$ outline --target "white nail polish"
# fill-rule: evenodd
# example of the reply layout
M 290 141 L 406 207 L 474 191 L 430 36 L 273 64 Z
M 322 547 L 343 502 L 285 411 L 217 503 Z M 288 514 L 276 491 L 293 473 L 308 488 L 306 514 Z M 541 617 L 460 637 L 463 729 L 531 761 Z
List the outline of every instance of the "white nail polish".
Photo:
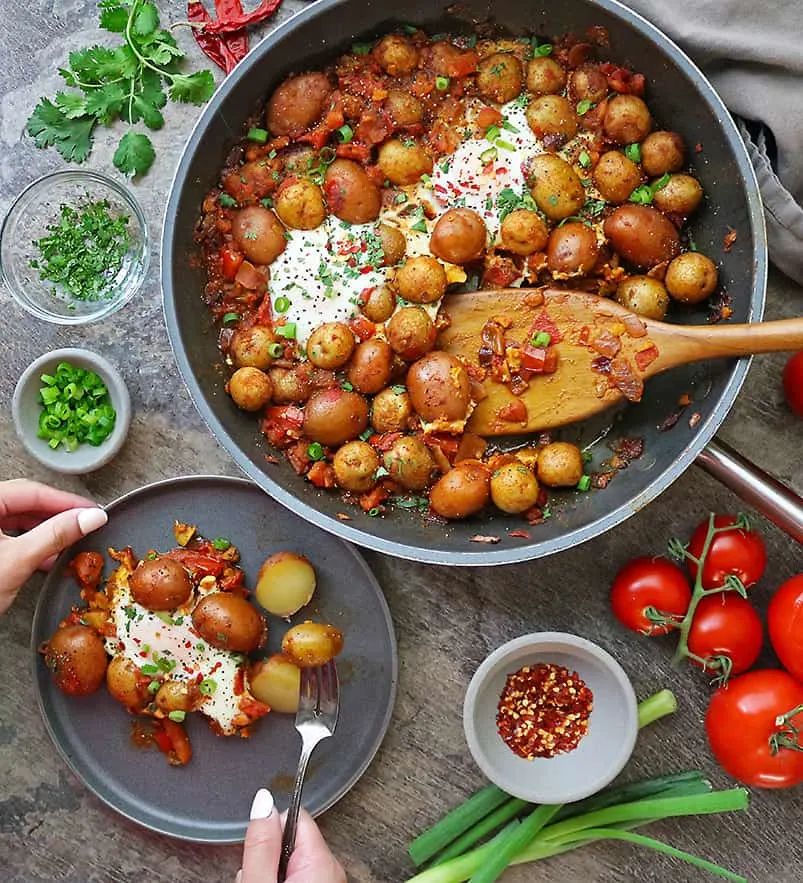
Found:
M 261 819 L 266 819 L 270 817 L 274 809 L 274 801 L 270 791 L 263 788 L 257 791 L 252 803 L 250 815 L 250 820 Z
M 88 508 L 80 511 L 78 515 L 78 525 L 83 535 L 86 535 L 106 524 L 108 520 L 108 515 L 102 508 Z

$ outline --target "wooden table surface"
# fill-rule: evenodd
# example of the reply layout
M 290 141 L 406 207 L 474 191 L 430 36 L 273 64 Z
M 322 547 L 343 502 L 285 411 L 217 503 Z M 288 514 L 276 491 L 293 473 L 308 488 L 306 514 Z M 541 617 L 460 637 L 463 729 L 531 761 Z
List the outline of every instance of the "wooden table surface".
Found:
M 517 634 L 547 629 L 571 631 L 597 641 L 621 661 L 641 697 L 670 685 L 681 703 L 677 716 L 642 733 L 626 775 L 635 778 L 699 766 L 719 787 L 730 784 L 709 756 L 702 721 L 710 688 L 699 671 L 670 669 L 671 643 L 640 639 L 618 627 L 608 611 L 606 592 L 618 567 L 634 554 L 662 552 L 667 537 L 685 534 L 710 511 L 738 511 L 739 501 L 694 466 L 658 500 L 610 533 L 571 551 L 533 563 L 487 569 L 448 569 L 365 553 L 385 591 L 395 621 L 400 657 L 399 694 L 387 738 L 363 779 L 321 820 L 325 835 L 355 881 L 401 881 L 411 874 L 405 848 L 410 839 L 484 783 L 463 742 L 461 715 L 463 694 L 474 669 L 491 650 Z M 0 375 L 0 478 L 27 476 L 90 495 L 102 503 L 151 481 L 189 473 L 237 474 L 236 467 L 207 431 L 178 377 L 162 319 L 156 245 L 169 183 L 185 137 L 199 111 L 173 104 L 165 110 L 166 126 L 153 137 L 158 157 L 150 174 L 133 188 L 145 210 L 154 242 L 151 273 L 143 290 L 115 319 L 72 330 L 44 324 L 23 313 L 2 291 L 4 362 Z M 29 625 L 42 578 L 38 575 L 26 586 L 13 610 L 0 623 L 0 880 L 10 883 L 124 883 L 232 880 L 241 860 L 239 847 L 203 847 L 148 833 L 107 809 L 67 770 L 48 737 L 38 711 L 30 670 Z M 15 382 L 34 356 L 70 344 L 102 351 L 120 367 L 133 397 L 134 417 L 127 446 L 109 466 L 82 478 L 64 478 L 50 472 L 27 456 L 14 435 L 9 406 Z M 38 175 L 63 167 L 55 152 L 37 150 L 22 129 L 40 95 L 53 96 L 67 52 L 109 37 L 96 28 L 96 5 L 88 0 L 0 0 L 1 114 L 0 211 L 4 212 L 21 188 Z M 758 882 L 803 880 L 803 846 L 800 833 L 803 791 L 753 792 L 751 810 L 737 816 L 660 823 L 650 829 L 658 837 L 722 863 Z M 720 436 L 801 493 L 801 425 L 785 410 L 779 379 L 783 356 L 758 358 Z M 592 882 L 705 880 L 706 874 L 628 845 L 608 843 L 506 874 L 510 883 L 559 880 Z M 753 594 L 762 608 L 779 582 L 803 569 L 801 547 L 765 522 L 759 522 L 769 550 L 769 568 Z M 767 318 L 803 315 L 803 291 L 775 272 L 770 277 Z M 88 166 L 108 172 L 120 130 L 99 130 Z M 183 3 L 159 2 L 164 22 L 182 19 Z M 196 68 L 204 61 L 184 31 L 177 36 Z M 286 0 L 276 21 L 282 20 L 304 4 Z

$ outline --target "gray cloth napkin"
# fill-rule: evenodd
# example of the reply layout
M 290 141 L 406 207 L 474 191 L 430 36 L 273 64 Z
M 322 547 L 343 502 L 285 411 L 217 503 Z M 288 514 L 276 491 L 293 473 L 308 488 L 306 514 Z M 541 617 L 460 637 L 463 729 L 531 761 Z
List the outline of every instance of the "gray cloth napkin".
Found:
M 770 257 L 779 269 L 803 285 L 803 47 L 801 23 L 801 3 L 793 0 L 624 0 L 625 4 L 649 20 L 675 41 L 701 68 L 737 120 L 757 177 L 765 208 Z

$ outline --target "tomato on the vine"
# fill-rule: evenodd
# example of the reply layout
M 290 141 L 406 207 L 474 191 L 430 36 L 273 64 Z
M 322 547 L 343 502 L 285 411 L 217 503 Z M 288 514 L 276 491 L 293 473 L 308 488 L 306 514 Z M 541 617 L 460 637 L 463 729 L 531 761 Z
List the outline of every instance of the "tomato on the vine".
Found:
M 688 650 L 700 658 L 715 660 L 719 657 L 726 657 L 731 661 L 714 669 L 726 677 L 731 674 L 736 675 L 748 670 L 758 658 L 763 642 L 763 629 L 760 617 L 752 604 L 733 590 L 703 597 L 697 605 L 688 635 Z M 698 660 L 691 659 L 696 665 Z
M 786 400 L 793 413 L 799 417 L 803 418 L 803 350 L 793 355 L 786 364 L 783 373 L 783 384 Z
M 702 584 L 705 589 L 717 588 L 724 585 L 728 576 L 732 575 L 737 577 L 745 587 L 752 586 L 763 574 L 767 562 L 766 548 L 759 533 L 750 528 L 736 526 L 738 519 L 731 515 L 716 515 L 714 521 L 714 527 L 723 528 L 734 525 L 732 529 L 726 530 L 715 534 L 709 546 L 703 570 Z M 701 558 L 709 527 L 709 521 L 705 520 L 695 529 L 688 547 L 688 553 L 698 559 Z M 696 562 L 687 557 L 687 566 L 692 578 L 696 578 L 698 569 Z
M 786 788 L 803 782 L 803 743 L 803 686 L 783 670 L 762 669 L 749 672 L 734 678 L 715 692 L 708 707 L 705 724 L 711 750 L 718 762 L 727 773 L 746 785 L 768 788 Z
M 803 682 L 803 574 L 798 574 L 782 584 L 771 599 L 768 609 L 768 625 L 771 642 L 776 653 L 784 667 L 799 681 Z
M 678 625 L 685 615 L 691 599 L 691 591 L 687 577 L 682 568 L 665 558 L 644 556 L 633 559 L 622 568 L 614 579 L 610 596 L 610 602 L 614 614 L 621 623 L 631 630 L 652 636 L 667 634 Z

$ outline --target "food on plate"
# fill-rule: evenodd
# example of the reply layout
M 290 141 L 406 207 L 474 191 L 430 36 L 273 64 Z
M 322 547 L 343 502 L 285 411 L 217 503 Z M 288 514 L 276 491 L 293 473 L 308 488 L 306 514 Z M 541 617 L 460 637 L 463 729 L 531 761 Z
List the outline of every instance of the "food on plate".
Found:
M 546 305 L 536 328 L 514 334 L 509 316 L 490 316 L 476 358 L 457 358 L 438 348 L 438 335 L 453 323 L 442 300 L 449 291 L 545 286 L 578 288 L 611 297 L 639 315 L 663 319 L 672 302 L 697 303 L 715 293 L 719 279 L 714 261 L 694 251 L 685 223 L 705 195 L 687 160 L 687 146 L 668 120 L 654 120 L 643 76 L 594 57 L 594 47 L 569 36 L 551 42 L 426 34 L 410 29 L 355 46 L 322 70 L 298 70 L 267 94 L 265 116 L 248 120 L 245 136 L 220 171 L 219 184 L 206 195 L 196 231 L 208 276 L 204 300 L 220 324 L 219 347 L 233 373 L 226 388 L 236 406 L 256 414 L 268 443 L 284 451 L 293 469 L 319 488 L 335 489 L 372 517 L 396 508 L 416 509 L 435 519 L 467 518 L 488 506 L 537 523 L 546 507 L 545 488 L 590 488 L 580 449 L 564 441 L 543 449 L 527 474 L 508 467 L 490 487 L 500 447 L 470 439 L 466 426 L 491 381 L 508 385 L 513 398 L 497 408 L 499 425 L 526 426 L 528 413 L 520 394 L 561 369 L 561 348 L 579 345 L 558 330 Z M 656 357 L 645 344 L 646 355 L 613 357 L 595 380 L 601 397 L 612 384 L 636 401 L 644 386 L 637 374 Z M 636 319 L 617 334 L 644 335 Z
M 771 643 L 784 668 L 803 684 L 803 573 L 790 578 L 777 589 L 770 602 L 768 610 L 768 626 Z
M 526 666 L 508 675 L 498 703 L 496 721 L 499 734 L 508 747 L 516 754 L 524 759 L 549 758 L 575 750 L 587 733 L 593 706 L 593 694 L 577 673 L 552 663 L 538 663 Z
M 104 558 L 97 552 L 78 552 L 69 567 L 79 586 L 83 605 L 75 606 L 40 650 L 58 688 L 71 696 L 83 696 L 97 691 L 105 681 L 108 692 L 135 717 L 135 743 L 157 745 L 174 765 L 184 765 L 191 759 L 192 749 L 183 724 L 188 713 L 201 712 L 218 735 L 249 737 L 253 723 L 270 711 L 294 711 L 298 701 L 299 667 L 327 662 L 343 649 L 343 634 L 332 625 L 305 621 L 291 628 L 284 637 L 284 655 L 274 654 L 260 660 L 249 657 L 265 645 L 269 628 L 264 617 L 250 601 L 238 549 L 227 538 L 204 539 L 193 525 L 176 521 L 173 533 L 178 546 L 162 553 L 152 549 L 140 560 L 130 547 L 108 552 L 118 566 L 103 584 Z M 260 570 L 256 586 L 257 601 L 272 614 L 287 618 L 301 610 L 312 598 L 316 583 L 315 569 L 305 557 L 287 550 L 270 555 Z
M 791 411 L 799 417 L 803 417 L 803 352 L 799 352 L 790 357 L 785 366 L 783 373 L 783 387 L 787 403 Z

